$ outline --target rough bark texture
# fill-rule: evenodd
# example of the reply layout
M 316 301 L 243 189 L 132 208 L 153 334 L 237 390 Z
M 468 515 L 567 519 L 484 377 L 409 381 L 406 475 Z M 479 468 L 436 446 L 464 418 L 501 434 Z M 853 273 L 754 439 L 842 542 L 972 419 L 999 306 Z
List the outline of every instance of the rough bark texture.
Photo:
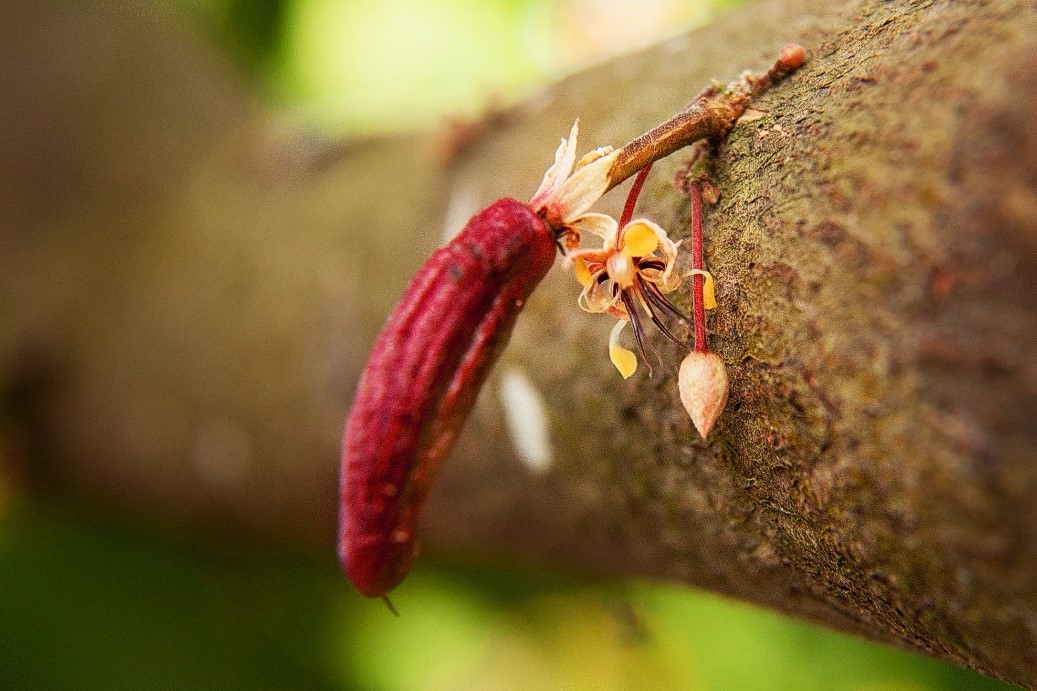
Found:
M 706 260 L 717 278 L 720 307 L 711 317 L 711 344 L 730 366 L 731 398 L 708 444 L 699 440 L 677 399 L 677 351 L 656 338 L 665 363 L 624 383 L 604 356 L 609 319 L 579 313 L 574 280 L 557 270 L 528 304 L 503 365 L 525 372 L 543 396 L 551 424 L 553 464 L 537 473 L 518 460 L 504 425 L 499 385 L 491 380 L 433 500 L 425 530 L 429 549 L 696 584 L 927 653 L 1024 685 L 1037 685 L 1037 136 L 1037 6 L 1020 0 L 902 2 L 790 0 L 752 5 L 706 29 L 566 79 L 497 118 L 444 168 L 431 155 L 438 143 L 418 136 L 340 146 L 306 141 L 249 109 L 233 82 L 165 29 L 164 18 L 129 16 L 123 4 L 15 2 L 2 25 L 1 120 L 0 384 L 5 400 L 3 456 L 27 483 L 169 521 L 182 529 L 332 545 L 338 436 L 364 357 L 406 278 L 438 243 L 448 208 L 464 217 L 496 197 L 530 194 L 574 116 L 582 116 L 582 148 L 625 141 L 674 112 L 711 78 L 729 79 L 746 67 L 764 67 L 787 40 L 807 46 L 808 66 L 757 104 L 764 117 L 741 123 L 720 151 L 716 181 L 724 196 L 707 214 Z M 652 173 L 641 209 L 680 238 L 688 226 L 687 204 L 669 185 L 680 154 Z

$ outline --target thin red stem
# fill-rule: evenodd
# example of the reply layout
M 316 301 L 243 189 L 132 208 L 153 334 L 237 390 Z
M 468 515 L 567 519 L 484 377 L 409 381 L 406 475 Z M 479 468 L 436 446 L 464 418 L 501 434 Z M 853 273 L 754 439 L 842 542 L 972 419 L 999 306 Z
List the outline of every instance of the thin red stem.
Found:
M 700 271 L 704 270 L 702 227 L 701 183 L 697 181 L 690 184 L 692 207 L 691 211 L 692 219 L 692 254 L 693 268 Z M 708 352 L 708 346 L 706 340 L 706 324 L 703 292 L 704 284 L 704 276 L 696 273 L 693 277 L 693 311 L 695 346 L 696 351 L 702 353 Z
M 633 182 L 627 197 L 619 222 L 620 228 L 624 227 L 632 218 L 638 198 L 653 164 L 649 163 L 639 171 Z

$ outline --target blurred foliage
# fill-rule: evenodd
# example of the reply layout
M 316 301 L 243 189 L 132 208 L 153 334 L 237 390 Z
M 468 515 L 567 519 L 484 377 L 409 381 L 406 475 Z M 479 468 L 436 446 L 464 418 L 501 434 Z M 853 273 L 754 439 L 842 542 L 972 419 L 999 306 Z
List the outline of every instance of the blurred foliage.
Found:
M 220 44 L 239 67 L 255 81 L 273 104 L 328 129 L 355 133 L 428 126 L 444 115 L 471 115 L 493 105 L 507 103 L 535 85 L 586 62 L 631 49 L 665 33 L 672 34 L 707 20 L 711 13 L 737 0 L 536 0 L 164 0 L 178 6 Z
M 196 23 L 205 29 L 212 39 L 220 45 L 243 71 L 261 80 L 277 68 L 283 57 L 282 50 L 286 20 L 294 0 L 178 0 L 179 4 Z
M 200 547 L 53 507 L 15 506 L 0 521 L 0 673 L 4 688 L 127 689 L 149 688 L 576 689 L 821 689 L 842 690 L 913 689 L 1005 689 L 1010 687 L 954 667 L 801 624 L 771 613 L 684 588 L 665 586 L 588 585 L 532 572 L 436 565 L 424 561 L 393 597 L 402 616 L 394 618 L 380 602 L 353 593 L 330 557 Z

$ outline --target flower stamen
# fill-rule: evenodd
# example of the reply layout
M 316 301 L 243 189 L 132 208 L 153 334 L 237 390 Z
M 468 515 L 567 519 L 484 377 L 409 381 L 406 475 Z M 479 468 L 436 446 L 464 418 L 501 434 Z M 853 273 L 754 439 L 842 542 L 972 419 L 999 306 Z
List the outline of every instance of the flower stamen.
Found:
M 622 290 L 620 296 L 634 332 L 635 338 L 638 348 L 648 367 L 650 377 L 653 371 L 646 352 L 646 344 L 647 344 L 641 319 L 633 303 L 630 291 Z
M 675 318 L 687 324 L 692 324 L 691 318 L 680 310 L 674 305 L 661 293 L 656 285 L 652 283 L 644 282 L 643 284 L 645 291 L 650 303 L 668 313 Z M 687 344 L 682 342 L 681 345 L 687 346 Z
M 638 295 L 642 305 L 652 321 L 667 338 L 676 344 L 687 349 L 687 343 L 679 339 L 673 334 L 659 317 L 654 308 L 658 307 L 665 310 L 669 310 L 678 315 L 682 314 L 671 303 L 659 294 L 652 294 L 653 285 L 645 283 L 640 277 L 636 278 Z

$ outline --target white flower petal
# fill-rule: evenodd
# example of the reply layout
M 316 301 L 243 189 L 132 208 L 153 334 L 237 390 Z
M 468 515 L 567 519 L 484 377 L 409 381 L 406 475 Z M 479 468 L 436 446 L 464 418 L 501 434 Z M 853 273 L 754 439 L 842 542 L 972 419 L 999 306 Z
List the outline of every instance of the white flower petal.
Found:
M 583 214 L 608 190 L 611 171 L 619 152 L 614 151 L 577 170 L 560 186 L 554 198 L 561 210 L 562 219 L 568 223 Z
M 586 213 L 577 217 L 571 222 L 570 227 L 580 233 L 587 232 L 604 239 L 615 236 L 618 229 L 618 222 L 609 215 L 597 213 Z
M 575 161 L 579 121 L 578 117 L 572 127 L 568 139 L 563 138 L 556 152 L 554 162 L 548 169 L 539 187 L 529 203 L 535 211 L 544 206 L 546 202 L 558 189 L 571 174 Z

